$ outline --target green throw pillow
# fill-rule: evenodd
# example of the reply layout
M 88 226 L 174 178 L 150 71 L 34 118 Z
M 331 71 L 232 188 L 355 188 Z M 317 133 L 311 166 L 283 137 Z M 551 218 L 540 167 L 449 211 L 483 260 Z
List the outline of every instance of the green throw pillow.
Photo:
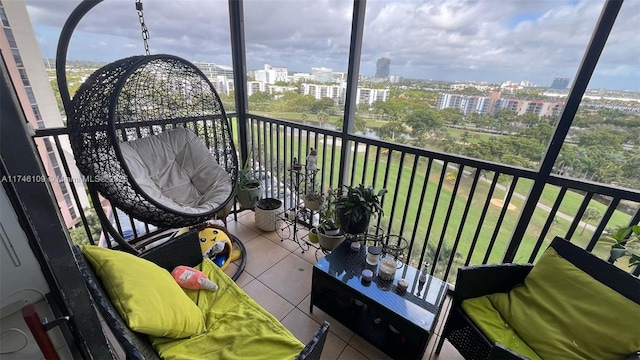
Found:
M 112 250 L 96 246 L 87 245 L 82 247 L 85 256 L 102 282 L 106 291 L 115 307 L 131 329 L 138 332 L 160 337 L 183 338 L 202 333 L 206 330 L 203 314 L 196 304 L 191 300 L 179 286 L 168 271 L 149 261 L 121 251 Z
M 508 325 L 486 296 L 483 296 L 464 300 L 461 305 L 467 315 L 471 318 L 473 322 L 492 343 L 498 343 L 532 360 L 539 360 L 541 359 L 515 331 L 512 327 Z
M 595 359 L 622 359 L 640 349 L 640 335 L 638 328 L 640 321 L 640 306 L 596 280 L 557 254 L 553 248 L 548 248 L 525 279 L 524 284 L 514 288 L 508 293 L 490 294 L 488 298 L 506 321 L 534 351 L 544 359 L 570 359 L 574 358 Z

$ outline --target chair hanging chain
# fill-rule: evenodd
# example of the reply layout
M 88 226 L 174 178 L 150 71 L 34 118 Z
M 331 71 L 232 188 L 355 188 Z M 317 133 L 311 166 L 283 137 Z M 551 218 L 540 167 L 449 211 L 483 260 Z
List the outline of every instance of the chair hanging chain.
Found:
M 143 9 L 143 5 L 141 0 L 136 0 L 136 8 L 138 15 L 139 21 L 141 26 L 142 34 L 146 55 L 150 55 L 148 40 L 150 36 L 146 25 L 144 19 Z

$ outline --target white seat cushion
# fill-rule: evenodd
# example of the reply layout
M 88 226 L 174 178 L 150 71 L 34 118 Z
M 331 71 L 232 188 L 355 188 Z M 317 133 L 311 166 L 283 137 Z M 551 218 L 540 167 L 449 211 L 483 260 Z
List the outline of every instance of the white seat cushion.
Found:
M 148 196 L 171 209 L 190 214 L 197 214 L 219 209 L 221 205 L 231 194 L 233 190 L 232 181 L 225 169 L 217 163 L 203 142 L 191 130 L 184 128 L 178 128 L 155 135 L 119 144 L 126 163 L 135 181 Z

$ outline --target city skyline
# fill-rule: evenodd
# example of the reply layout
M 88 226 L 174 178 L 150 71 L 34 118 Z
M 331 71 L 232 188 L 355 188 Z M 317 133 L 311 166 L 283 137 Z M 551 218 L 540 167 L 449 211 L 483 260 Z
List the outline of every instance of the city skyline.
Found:
M 467 2 L 449 1 L 443 4 L 428 2 L 417 4 L 405 1 L 385 2 L 371 1 L 367 4 L 360 74 L 375 76 L 377 58 L 393 59 L 389 74 L 414 79 L 436 79 L 446 81 L 500 82 L 521 79 L 543 86 L 549 86 L 555 77 L 574 78 L 604 1 L 573 1 Z M 259 69 L 265 63 L 286 67 L 294 71 L 324 66 L 341 72 L 347 69 L 352 3 L 335 0 L 288 2 L 246 0 L 244 5 L 247 69 Z M 227 2 L 211 1 L 203 2 L 181 1 L 179 6 L 172 1 L 149 1 L 145 1 L 145 18 L 151 34 L 150 45 L 152 53 L 170 53 L 197 61 L 231 64 Z M 143 52 L 137 16 L 131 3 L 114 0 L 99 5 L 81 22 L 70 48 L 69 59 L 107 61 Z M 640 49 L 628 46 L 628 41 L 633 38 L 640 18 L 640 1 L 626 1 L 623 7 L 588 88 L 640 91 Z M 26 0 L 42 52 L 47 57 L 53 57 L 60 28 L 77 3 L 69 0 Z M 292 11 L 300 15 L 293 17 L 288 14 Z M 182 26 L 188 20 L 190 27 Z

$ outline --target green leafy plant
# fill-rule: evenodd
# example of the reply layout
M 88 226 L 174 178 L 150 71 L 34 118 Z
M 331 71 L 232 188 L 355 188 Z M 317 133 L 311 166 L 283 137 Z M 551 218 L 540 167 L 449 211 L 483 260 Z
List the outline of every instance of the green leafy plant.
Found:
M 353 224 L 357 223 L 365 219 L 370 219 L 372 216 L 383 215 L 383 209 L 381 203 L 381 199 L 388 190 L 382 189 L 376 192 L 372 186 L 365 187 L 364 185 L 360 184 L 354 187 L 354 186 L 343 185 L 344 192 L 336 200 L 335 208 L 348 223 Z
M 324 231 L 330 230 L 334 230 L 339 229 L 340 225 L 336 218 L 335 207 L 338 195 L 338 190 L 334 189 L 328 189 L 324 204 L 319 214 L 319 228 Z
M 236 198 L 243 208 L 254 208 L 262 193 L 262 186 L 260 180 L 256 177 L 255 172 L 252 166 L 250 166 L 251 152 L 249 155 L 242 168 L 238 172 L 238 181 L 236 191 Z
M 242 189 L 253 188 L 261 185 L 259 180 L 255 175 L 254 169 L 250 165 L 250 161 L 252 154 L 250 152 L 243 166 L 238 172 L 238 181 L 237 185 L 238 189 Z
M 626 255 L 630 255 L 629 262 L 629 266 L 640 265 L 640 225 L 633 225 L 620 228 L 603 236 L 598 240 L 603 243 L 611 244 L 610 255 L 609 261 L 613 263 L 618 259 Z

